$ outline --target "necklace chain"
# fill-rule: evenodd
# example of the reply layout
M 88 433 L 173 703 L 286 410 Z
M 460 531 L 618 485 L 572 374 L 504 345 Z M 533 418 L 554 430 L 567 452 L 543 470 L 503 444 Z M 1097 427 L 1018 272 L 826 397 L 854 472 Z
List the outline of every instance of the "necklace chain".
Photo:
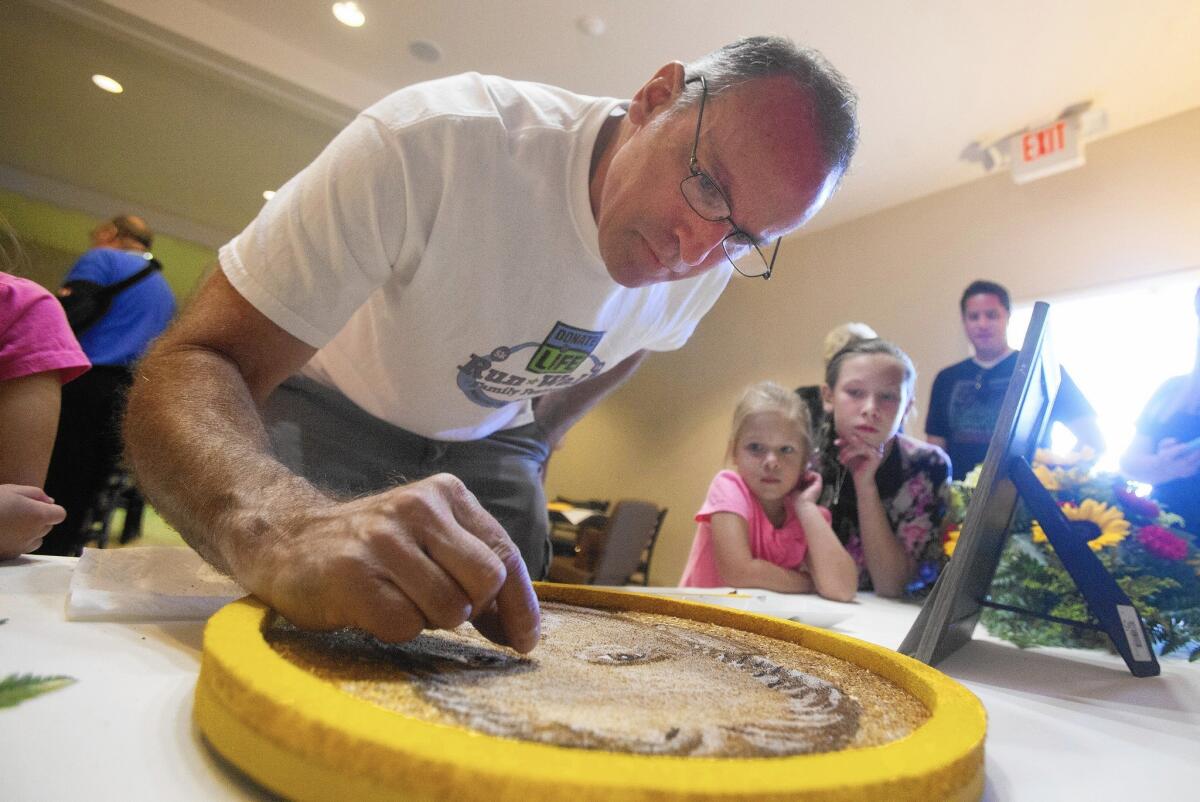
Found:
M 834 480 L 832 497 L 829 506 L 831 508 L 836 506 L 840 498 L 840 494 L 848 471 L 845 465 L 839 465 L 838 472 Z

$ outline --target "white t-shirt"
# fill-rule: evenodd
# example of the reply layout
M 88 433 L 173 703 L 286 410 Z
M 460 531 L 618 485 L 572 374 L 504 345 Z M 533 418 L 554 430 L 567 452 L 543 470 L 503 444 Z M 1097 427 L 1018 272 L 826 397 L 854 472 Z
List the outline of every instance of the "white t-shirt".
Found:
M 282 187 L 244 231 L 219 251 L 222 270 L 239 293 L 282 329 L 319 350 L 301 372 L 339 391 L 372 415 L 419 434 L 442 440 L 472 440 L 531 421 L 530 399 L 604 372 L 639 350 L 670 350 L 682 346 L 728 282 L 731 270 L 723 265 L 690 279 L 633 289 L 614 283 L 601 260 L 587 184 L 593 147 L 601 126 L 619 101 L 575 95 L 559 88 L 470 73 L 407 87 L 369 108 L 336 137 L 314 162 Z

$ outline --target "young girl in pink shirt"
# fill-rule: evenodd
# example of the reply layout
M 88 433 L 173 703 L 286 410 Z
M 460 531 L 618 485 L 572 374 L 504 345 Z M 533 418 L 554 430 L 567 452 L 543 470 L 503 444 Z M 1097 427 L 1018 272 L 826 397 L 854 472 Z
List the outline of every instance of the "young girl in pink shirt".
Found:
M 50 528 L 62 520 L 66 512 L 40 489 L 45 478 L 58 420 L 61 385 L 87 370 L 90 364 L 69 328 L 60 302 L 49 292 L 32 281 L 0 272 L 0 559 L 11 558 L 38 548 Z M 0 247 L 0 267 L 5 254 Z M 7 233 L 0 226 L 0 239 Z
M 748 388 L 735 409 L 727 458 L 735 470 L 721 470 L 712 481 L 704 504 L 696 515 L 698 528 L 680 585 L 688 587 L 753 587 L 784 592 L 814 592 L 833 600 L 848 601 L 854 598 L 858 580 L 857 567 L 830 527 L 830 512 L 816 504 L 822 487 L 819 473 L 808 470 L 813 440 L 807 409 L 799 395 L 772 382 L 763 382 Z

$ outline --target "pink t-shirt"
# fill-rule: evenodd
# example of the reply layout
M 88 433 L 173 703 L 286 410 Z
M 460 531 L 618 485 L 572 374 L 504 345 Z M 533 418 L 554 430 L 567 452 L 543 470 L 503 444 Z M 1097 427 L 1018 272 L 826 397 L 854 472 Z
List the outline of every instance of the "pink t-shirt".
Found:
M 0 272 L 0 382 L 56 370 L 62 383 L 70 381 L 86 371 L 91 366 L 70 328 L 60 302 L 48 291 L 32 281 Z
M 730 470 L 723 470 L 716 475 L 710 485 L 705 502 L 695 517 L 698 524 L 690 555 L 680 583 L 680 587 L 717 587 L 729 585 L 721 577 L 716 562 L 712 544 L 711 518 L 714 513 L 727 512 L 740 516 L 747 522 L 750 550 L 753 557 L 766 560 L 787 569 L 795 569 L 803 562 L 807 552 L 807 544 L 803 528 L 795 512 L 796 492 L 789 493 L 785 499 L 786 518 L 782 527 L 776 528 L 770 521 L 761 505 L 740 475 Z M 822 514 L 829 520 L 829 512 L 822 507 Z

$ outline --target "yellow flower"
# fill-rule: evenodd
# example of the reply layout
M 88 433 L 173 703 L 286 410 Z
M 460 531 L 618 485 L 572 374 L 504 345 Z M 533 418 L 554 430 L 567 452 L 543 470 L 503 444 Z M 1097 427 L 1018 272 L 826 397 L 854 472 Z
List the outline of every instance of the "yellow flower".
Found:
M 1077 507 L 1069 503 L 1061 506 L 1064 516 L 1071 521 L 1089 522 L 1097 526 L 1098 534 L 1087 542 L 1092 551 L 1098 551 L 1103 547 L 1117 544 L 1129 534 L 1130 525 L 1119 508 L 1110 506 L 1092 499 L 1086 499 Z M 1048 539 L 1038 523 L 1034 522 L 1032 528 L 1032 538 L 1034 542 L 1044 542 Z
M 974 488 L 977 486 L 983 467 L 982 463 L 975 466 L 972 470 L 965 475 L 962 483 L 963 487 Z
M 957 527 L 948 531 L 943 542 L 943 546 L 944 552 L 947 557 L 951 557 L 954 552 L 962 529 Z
M 1035 462 L 1032 469 L 1034 473 L 1045 488 L 1050 491 L 1055 491 L 1059 490 L 1061 486 L 1058 479 L 1060 471 L 1056 470 L 1052 470 L 1040 462 Z

